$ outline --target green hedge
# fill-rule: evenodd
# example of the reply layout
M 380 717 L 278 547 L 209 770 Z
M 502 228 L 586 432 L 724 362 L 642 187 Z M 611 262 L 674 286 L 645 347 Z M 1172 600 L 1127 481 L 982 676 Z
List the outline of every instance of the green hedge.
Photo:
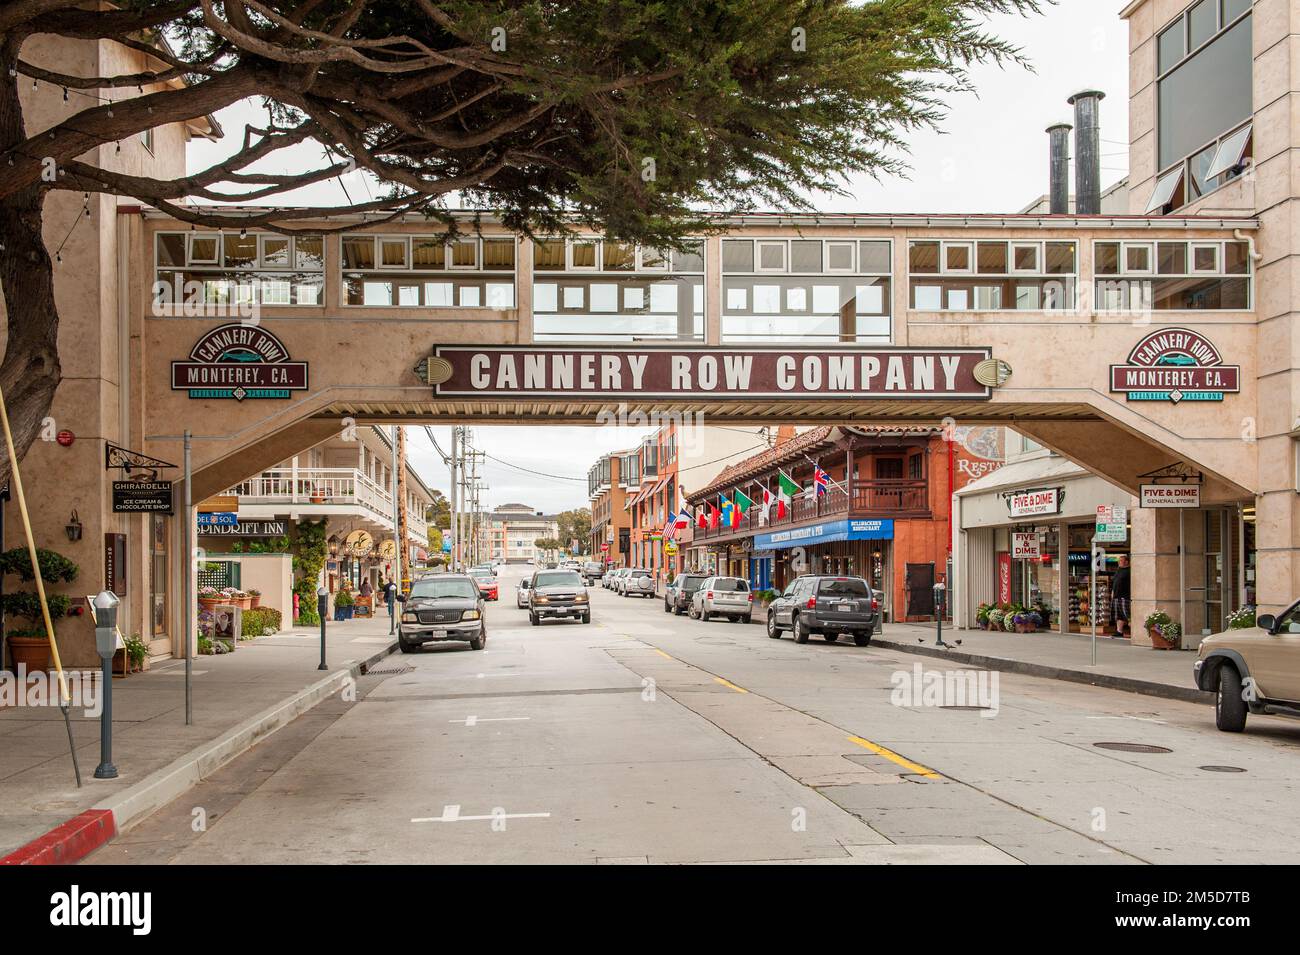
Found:
M 269 607 L 259 607 L 242 611 L 241 637 L 256 637 L 264 635 L 268 628 L 278 632 L 282 626 L 282 615 L 280 611 Z

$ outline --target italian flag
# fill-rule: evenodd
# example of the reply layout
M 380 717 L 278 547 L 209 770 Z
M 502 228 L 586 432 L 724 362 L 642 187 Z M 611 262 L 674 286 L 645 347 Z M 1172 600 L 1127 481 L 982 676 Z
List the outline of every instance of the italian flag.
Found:
M 734 492 L 734 497 L 735 507 L 733 519 L 733 526 L 738 525 L 741 519 L 747 510 L 754 505 L 754 501 L 737 488 Z
M 782 471 L 779 471 L 778 479 L 777 519 L 784 518 L 789 512 L 795 495 L 801 492 L 802 488 Z

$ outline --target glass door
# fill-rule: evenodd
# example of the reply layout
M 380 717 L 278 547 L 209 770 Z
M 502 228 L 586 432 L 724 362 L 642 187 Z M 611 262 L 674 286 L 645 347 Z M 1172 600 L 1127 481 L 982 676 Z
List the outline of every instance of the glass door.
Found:
M 167 583 L 167 536 L 168 522 L 166 517 L 160 514 L 152 514 L 151 519 L 150 548 L 150 593 L 151 639 L 162 640 L 168 637 Z
M 1204 626 L 1210 634 L 1227 628 L 1224 613 L 1224 580 L 1225 560 L 1224 545 L 1229 536 L 1225 533 L 1226 511 L 1222 509 L 1215 509 L 1205 512 L 1204 519 L 1205 524 L 1204 573 Z

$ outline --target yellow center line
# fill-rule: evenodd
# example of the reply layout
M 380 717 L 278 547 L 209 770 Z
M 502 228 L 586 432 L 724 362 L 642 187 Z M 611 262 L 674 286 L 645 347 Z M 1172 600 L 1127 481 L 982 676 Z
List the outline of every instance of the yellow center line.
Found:
M 732 689 L 739 693 L 745 694 L 749 692 L 748 690 L 738 686 L 731 682 L 721 677 L 714 677 L 715 681 L 720 684 Z
M 657 653 L 666 659 L 672 660 L 673 659 L 670 655 L 658 648 L 653 648 L 655 653 Z
M 937 779 L 941 777 L 939 773 L 913 762 L 886 748 L 863 738 L 855 736 L 847 737 L 852 742 L 877 754 L 912 772 L 927 778 Z

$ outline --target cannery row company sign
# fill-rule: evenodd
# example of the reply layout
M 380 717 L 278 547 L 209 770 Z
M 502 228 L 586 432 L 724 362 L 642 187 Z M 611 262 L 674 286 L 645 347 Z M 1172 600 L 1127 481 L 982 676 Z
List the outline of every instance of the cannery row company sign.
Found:
M 517 397 L 627 396 L 664 398 L 700 395 L 728 398 L 816 397 L 936 398 L 988 399 L 992 387 L 981 382 L 976 368 L 992 358 L 988 348 L 887 348 L 832 350 L 804 350 L 773 347 L 722 347 L 556 348 L 497 346 L 437 346 L 433 358 L 422 364 L 436 396 Z
M 289 398 L 291 392 L 308 389 L 308 362 L 290 360 L 288 350 L 278 338 L 260 326 L 230 322 L 208 332 L 194 346 L 187 361 L 172 361 L 172 389 L 187 391 L 190 398 L 272 399 Z
M 1130 353 L 1125 364 L 1110 366 L 1110 391 L 1126 394 L 1128 401 L 1222 401 L 1225 393 L 1240 392 L 1240 366 L 1224 364 L 1217 348 L 1206 338 L 1191 329 L 1174 327 L 1153 331 L 1140 340 Z

